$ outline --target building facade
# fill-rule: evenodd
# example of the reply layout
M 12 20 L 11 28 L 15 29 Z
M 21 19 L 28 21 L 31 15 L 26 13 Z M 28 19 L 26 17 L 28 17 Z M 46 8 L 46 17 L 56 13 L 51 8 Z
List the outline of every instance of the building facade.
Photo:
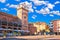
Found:
M 15 31 L 19 32 L 19 31 L 23 30 L 27 31 L 28 29 L 28 11 L 29 10 L 25 9 L 25 5 L 19 5 L 17 8 L 17 16 L 10 15 L 6 13 L 2 12 L 0 12 L 0 34 L 3 35 L 1 34 L 7 35 L 12 34 L 14 32 L 15 35 L 17 33 L 13 31 Z
M 37 29 L 37 34 L 41 33 L 41 35 L 43 31 L 46 32 L 51 32 L 49 30 L 49 26 L 46 26 L 48 25 L 44 22 L 35 22 L 37 23 L 33 23 L 34 27 L 38 28 Z
M 22 24 L 21 26 L 21 21 L 19 21 L 18 17 L 14 16 L 1 12 L 0 13 L 0 32 L 1 34 L 5 33 L 10 34 L 8 33 L 12 33 L 12 30 L 21 30 Z
M 55 34 L 60 34 L 60 20 L 56 20 L 52 21 L 53 23 L 53 30 Z
M 37 29 L 38 28 L 34 27 L 33 23 L 29 23 L 28 26 L 29 26 L 28 29 L 30 31 L 30 35 L 36 35 L 37 33 Z

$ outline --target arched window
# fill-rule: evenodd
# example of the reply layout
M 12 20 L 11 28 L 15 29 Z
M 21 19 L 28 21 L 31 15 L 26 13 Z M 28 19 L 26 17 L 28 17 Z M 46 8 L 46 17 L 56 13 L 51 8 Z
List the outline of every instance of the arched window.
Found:
M 14 30 L 17 30 L 17 28 L 14 28 Z
M 24 16 L 24 19 L 26 19 L 26 16 Z
M 17 27 L 19 25 L 17 23 L 13 23 L 15 24 L 13 25 Z
M 7 21 L 2 21 L 2 25 L 7 25 Z
M 7 28 L 4 26 L 2 26 L 2 28 Z
M 10 27 L 8 27 L 8 29 L 13 29 Z
M 13 23 L 12 22 L 8 22 L 8 26 L 13 26 Z

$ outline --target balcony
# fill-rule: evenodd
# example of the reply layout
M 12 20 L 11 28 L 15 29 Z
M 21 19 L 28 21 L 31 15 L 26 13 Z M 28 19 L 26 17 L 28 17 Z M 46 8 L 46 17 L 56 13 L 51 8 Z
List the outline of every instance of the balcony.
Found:
M 18 25 L 18 27 L 22 27 L 22 25 Z
M 13 31 L 20 32 L 24 32 L 24 30 L 15 30 Z
M 21 30 L 20 26 L 18 29 L 19 30 Z
M 17 27 L 23 27 L 21 25 L 17 23 L 13 23 L 14 26 Z
M 12 30 L 10 29 L 4 28 L 0 28 L 0 30 Z
M 0 30 L 5 30 L 2 28 L 0 28 Z
M 7 21 L 1 21 L 2 26 L 3 25 L 7 25 Z
M 8 22 L 8 26 L 13 26 L 13 23 L 12 22 Z
M 25 30 L 15 30 L 13 31 L 20 32 L 29 32 L 31 31 Z
M 7 33 L 7 36 L 13 36 L 13 33 Z
M 19 25 L 16 23 L 12 24 L 16 27 Z
M 11 29 L 3 29 L 6 30 L 13 30 Z
M 0 33 L 0 37 L 3 37 L 4 34 L 2 33 Z
M 17 28 L 14 28 L 14 30 L 17 30 Z

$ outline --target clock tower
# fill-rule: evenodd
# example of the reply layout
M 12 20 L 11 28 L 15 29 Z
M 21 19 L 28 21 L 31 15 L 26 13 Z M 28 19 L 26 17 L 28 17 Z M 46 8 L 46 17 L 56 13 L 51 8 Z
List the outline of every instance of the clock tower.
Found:
M 20 29 L 24 30 L 28 30 L 28 12 L 27 7 L 25 3 L 18 5 L 17 10 L 17 15 L 19 19 L 20 19 L 22 24 L 22 28 Z

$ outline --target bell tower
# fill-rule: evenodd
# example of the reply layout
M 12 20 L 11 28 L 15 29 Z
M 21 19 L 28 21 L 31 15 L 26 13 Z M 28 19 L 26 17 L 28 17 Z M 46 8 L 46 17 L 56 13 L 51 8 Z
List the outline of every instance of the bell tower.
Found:
M 20 29 L 24 30 L 28 30 L 28 12 L 27 7 L 25 3 L 18 5 L 17 10 L 17 15 L 20 20 L 21 20 L 22 24 L 22 28 Z

